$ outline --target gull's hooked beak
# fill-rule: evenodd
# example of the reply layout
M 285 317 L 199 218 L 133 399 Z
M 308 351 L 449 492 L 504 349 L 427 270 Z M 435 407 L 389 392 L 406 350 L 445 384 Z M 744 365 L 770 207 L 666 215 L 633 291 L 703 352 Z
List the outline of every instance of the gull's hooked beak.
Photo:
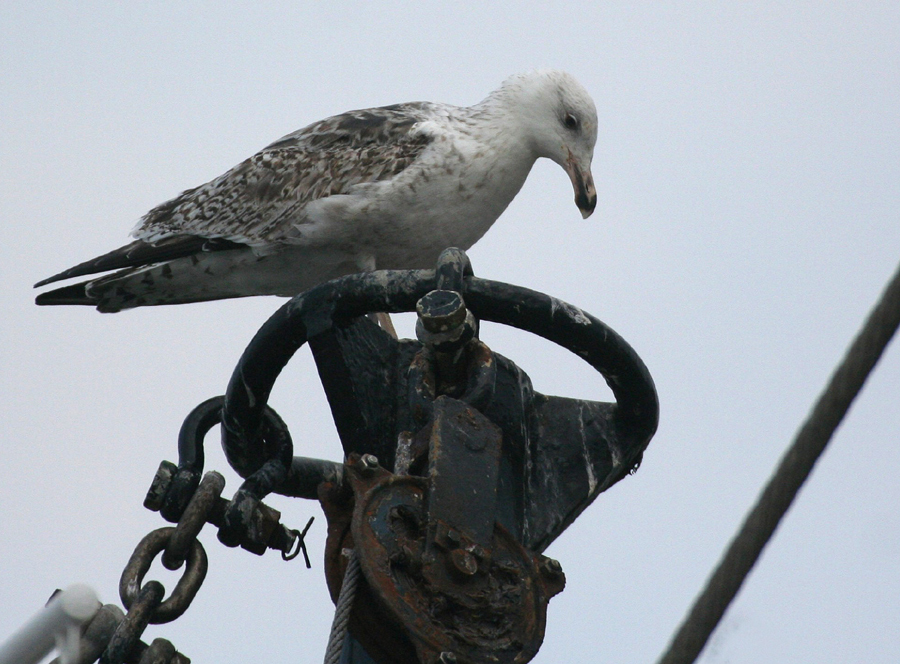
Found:
M 569 151 L 565 169 L 571 179 L 575 193 L 575 201 L 577 206 L 586 220 L 593 212 L 595 208 L 597 200 L 597 196 L 595 187 L 590 169 L 583 169 L 571 151 Z

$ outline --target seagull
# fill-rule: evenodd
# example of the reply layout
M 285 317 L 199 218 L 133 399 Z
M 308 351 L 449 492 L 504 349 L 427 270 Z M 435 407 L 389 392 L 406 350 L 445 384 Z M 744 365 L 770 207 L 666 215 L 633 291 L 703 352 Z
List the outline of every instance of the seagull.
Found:
M 105 313 L 143 306 L 186 303 L 258 295 L 295 296 L 321 283 L 348 274 L 379 269 L 431 268 L 445 247 L 469 248 L 486 233 L 520 190 L 537 158 L 546 157 L 558 163 L 571 178 L 577 206 L 586 219 L 596 207 L 596 192 L 590 168 L 598 131 L 596 107 L 588 93 L 570 74 L 555 70 L 539 70 L 510 77 L 480 103 L 467 107 L 427 102 L 414 102 L 347 112 L 312 124 L 278 140 L 212 181 L 184 192 L 146 213 L 132 232 L 134 242 L 38 282 L 35 287 L 86 275 L 110 273 L 38 295 L 38 305 L 90 305 Z

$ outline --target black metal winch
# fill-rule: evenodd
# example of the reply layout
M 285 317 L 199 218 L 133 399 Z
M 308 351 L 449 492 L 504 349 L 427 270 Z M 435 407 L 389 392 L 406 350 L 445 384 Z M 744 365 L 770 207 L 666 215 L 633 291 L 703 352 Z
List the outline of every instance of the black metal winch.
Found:
M 566 581 L 560 564 L 541 553 L 600 493 L 636 469 L 658 423 L 658 400 L 652 380 L 640 357 L 613 330 L 580 309 L 538 292 L 474 277 L 465 253 L 451 248 L 443 253 L 435 270 L 383 271 L 349 276 L 318 287 L 287 302 L 259 331 L 239 360 L 225 395 L 202 403 L 185 421 L 179 442 L 179 465 L 163 463 L 146 504 L 179 525 L 195 508 L 203 467 L 203 437 L 219 421 L 227 460 L 246 481 L 231 501 L 219 498 L 219 483 L 192 532 L 195 537 L 204 520 L 218 525 L 221 542 L 261 553 L 267 548 L 280 549 L 287 558 L 305 549 L 301 534 L 279 525 L 279 514 L 261 502 L 270 492 L 320 500 L 329 523 L 324 565 L 331 595 L 337 603 L 350 561 L 355 557 L 362 576 L 349 615 L 349 635 L 341 662 L 522 664 L 535 656 L 543 639 L 548 599 L 563 590 Z M 601 373 L 613 392 L 615 404 L 542 395 L 534 390 L 527 375 L 510 360 L 494 352 L 477 338 L 481 320 L 511 325 L 539 335 L 572 351 Z M 310 344 L 342 444 L 345 464 L 293 456 L 293 442 L 284 421 L 266 404 L 276 378 L 295 352 L 306 342 Z M 373 323 L 366 314 L 417 311 L 417 340 L 397 340 Z M 187 549 L 170 544 L 181 553 L 166 552 L 163 562 L 180 565 Z

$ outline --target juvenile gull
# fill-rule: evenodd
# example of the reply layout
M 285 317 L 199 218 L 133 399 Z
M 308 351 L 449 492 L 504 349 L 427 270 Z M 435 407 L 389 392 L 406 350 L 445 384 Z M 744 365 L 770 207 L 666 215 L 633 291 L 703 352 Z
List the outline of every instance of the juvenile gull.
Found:
M 35 300 L 39 305 L 84 304 L 109 313 L 140 306 L 183 303 L 256 295 L 292 296 L 330 279 L 364 270 L 431 268 L 442 250 L 452 245 L 467 250 L 490 228 L 521 188 L 536 158 L 548 157 L 564 168 L 573 183 L 576 204 L 586 219 L 595 209 L 596 194 L 590 168 L 597 132 L 597 111 L 588 93 L 570 74 L 553 70 L 541 70 L 511 77 L 481 102 L 468 108 L 422 101 L 348 112 L 317 122 L 280 139 L 216 179 L 185 192 L 148 212 L 133 230 L 134 242 L 37 283 L 36 287 L 74 277 L 117 270 L 111 274 L 43 293 Z

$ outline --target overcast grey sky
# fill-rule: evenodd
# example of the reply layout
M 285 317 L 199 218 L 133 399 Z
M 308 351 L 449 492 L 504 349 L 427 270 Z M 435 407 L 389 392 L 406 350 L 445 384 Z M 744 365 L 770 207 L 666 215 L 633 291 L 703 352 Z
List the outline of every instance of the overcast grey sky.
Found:
M 54 588 L 85 581 L 114 604 L 119 575 L 135 544 L 163 520 L 140 505 L 160 459 L 176 460 L 176 434 L 184 416 L 200 401 L 223 392 L 234 365 L 253 333 L 283 301 L 263 298 L 101 315 L 89 308 L 37 308 L 31 283 L 120 245 L 142 213 L 181 191 L 218 175 L 269 142 L 317 119 L 349 109 L 413 100 L 474 104 L 512 73 L 544 65 L 569 70 L 592 93 L 601 125 L 593 169 L 600 200 L 593 218 L 581 220 L 566 175 L 554 163 L 538 163 L 520 195 L 470 255 L 477 275 L 540 290 L 582 307 L 621 333 L 646 361 L 659 389 L 662 422 L 639 471 L 604 494 L 549 550 L 568 574 L 568 587 L 550 603 L 546 641 L 536 662 L 652 662 L 659 655 L 900 259 L 900 6 L 897 2 L 689 3 L 101 3 L 3 3 L 0 9 L 0 167 L 3 336 L 0 641 L 40 606 Z M 707 664 L 772 662 L 895 663 L 900 659 L 900 354 L 894 342 L 702 657 Z M 210 557 L 210 575 L 187 615 L 146 635 L 167 637 L 194 661 L 321 662 L 332 613 L 322 574 L 323 517 L 316 502 L 271 498 L 291 527 L 318 516 L 309 539 L 315 568 L 221 547 L 210 527 L 201 535 Z M 607 400 L 604 382 L 574 356 L 517 332 L 486 325 L 483 341 L 520 364 L 543 393 Z M 340 447 L 307 350 L 282 374 L 271 401 L 293 430 L 298 454 L 339 459 Z M 226 473 L 228 494 L 239 486 L 211 435 L 206 466 Z M 155 565 L 152 575 L 172 587 L 175 576 Z

